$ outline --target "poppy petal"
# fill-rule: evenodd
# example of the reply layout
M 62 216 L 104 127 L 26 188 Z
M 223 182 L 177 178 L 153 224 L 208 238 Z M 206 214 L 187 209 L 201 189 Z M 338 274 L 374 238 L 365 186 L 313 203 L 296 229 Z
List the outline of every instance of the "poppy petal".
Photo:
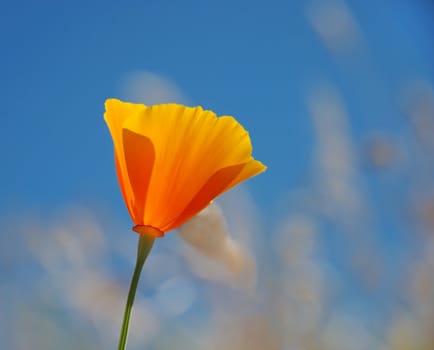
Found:
M 197 192 L 195 196 L 182 212 L 179 215 L 174 222 L 169 222 L 162 230 L 169 230 L 182 224 L 198 212 L 205 208 L 210 203 L 212 199 L 221 194 L 224 190 L 243 169 L 246 164 L 238 164 L 221 169 L 211 176 L 202 188 Z
M 122 136 L 122 126 L 126 119 L 135 114 L 145 109 L 144 105 L 130 103 L 126 103 L 116 99 L 108 99 L 105 103 L 105 109 L 104 118 L 107 124 L 113 140 L 115 152 L 115 161 L 117 174 L 123 197 L 127 205 L 130 215 L 132 215 L 131 201 L 132 191 L 128 178 L 124 155 Z
M 133 115 L 124 121 L 123 128 L 146 137 L 150 139 L 155 149 L 155 162 L 147 196 L 152 206 L 146 206 L 143 221 L 159 228 L 167 227 L 169 222 L 176 222 L 179 216 L 191 212 L 187 207 L 207 183 L 211 177 L 222 169 L 228 168 L 220 173 L 212 182 L 216 188 L 208 188 L 206 193 L 213 193 L 208 202 L 221 192 L 235 185 L 237 177 L 239 182 L 264 170 L 264 167 L 247 167 L 248 171 L 244 173 L 243 169 L 250 161 L 252 148 L 248 134 L 242 126 L 232 117 L 217 117 L 212 111 L 205 111 L 200 107 L 193 108 L 172 104 L 151 106 Z M 232 171 L 228 169 L 233 166 L 237 166 Z M 239 176 L 242 171 L 246 177 Z M 200 198 L 208 197 L 201 194 Z
M 131 202 L 126 204 L 131 208 L 130 213 L 136 225 L 143 225 L 143 217 L 149 184 L 155 159 L 155 154 L 154 147 L 150 139 L 142 135 L 123 129 L 123 142 L 124 154 L 128 177 L 131 186 L 133 197 L 128 199 Z
M 171 223 L 164 229 L 167 230 L 180 226 L 198 212 L 202 210 L 210 203 L 212 199 L 223 193 L 241 182 L 266 170 L 266 167 L 259 161 L 253 160 L 245 164 L 240 164 L 231 166 L 221 169 L 209 178 L 207 182 L 199 191 L 183 212 L 180 215 L 175 222 Z

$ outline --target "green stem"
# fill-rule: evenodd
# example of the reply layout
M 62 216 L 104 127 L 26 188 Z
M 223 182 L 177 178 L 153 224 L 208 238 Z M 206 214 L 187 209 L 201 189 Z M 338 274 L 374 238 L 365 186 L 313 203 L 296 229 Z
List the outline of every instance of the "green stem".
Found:
M 127 342 L 129 323 L 131 312 L 133 305 L 138 282 L 140 277 L 141 271 L 145 261 L 152 247 L 154 242 L 154 238 L 144 234 L 140 234 L 139 236 L 137 257 L 136 264 L 130 286 L 127 302 L 125 308 L 123 320 L 118 348 L 118 350 L 125 350 Z

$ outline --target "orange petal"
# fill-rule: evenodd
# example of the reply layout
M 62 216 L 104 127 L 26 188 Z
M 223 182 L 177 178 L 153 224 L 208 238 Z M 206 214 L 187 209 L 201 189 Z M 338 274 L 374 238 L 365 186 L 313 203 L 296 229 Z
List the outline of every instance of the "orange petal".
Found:
M 223 191 L 224 192 L 235 186 L 245 180 L 257 175 L 262 172 L 264 172 L 267 168 L 265 165 L 251 157 L 250 159 L 245 165 L 240 173 L 235 177 L 232 180 L 226 187 Z
M 205 208 L 210 202 L 214 198 L 228 190 L 241 182 L 266 170 L 266 167 L 260 162 L 256 161 L 252 159 L 252 160 L 245 164 L 240 164 L 231 166 L 221 169 L 210 177 L 206 184 L 203 186 L 186 208 L 180 215 L 175 222 L 169 224 L 163 229 L 168 231 L 181 225 L 197 213 Z
M 115 151 L 115 160 L 116 172 L 118 179 L 118 180 L 122 195 L 127 206 L 130 216 L 133 217 L 133 214 L 131 202 L 131 198 L 130 191 L 127 190 L 127 185 L 129 189 L 130 188 L 129 181 L 127 174 L 127 173 L 122 171 L 121 167 L 120 162 L 116 153 Z
M 127 173 L 132 192 L 132 198 L 128 198 L 130 202 L 126 204 L 130 209 L 130 213 L 132 217 L 133 221 L 136 225 L 143 225 L 143 215 L 145 208 L 146 201 L 149 183 L 150 181 L 155 158 L 155 154 L 154 147 L 150 139 L 144 136 L 137 134 L 126 129 L 123 129 L 123 146 Z
M 211 176 L 202 188 L 197 192 L 195 196 L 185 208 L 183 212 L 181 212 L 174 222 L 168 222 L 166 226 L 162 229 L 168 231 L 171 229 L 177 227 L 182 224 L 194 215 L 206 207 L 210 202 L 214 198 L 221 194 L 233 180 L 233 179 L 237 177 L 244 168 L 245 164 L 237 164 L 239 165 L 234 165 L 221 169 Z

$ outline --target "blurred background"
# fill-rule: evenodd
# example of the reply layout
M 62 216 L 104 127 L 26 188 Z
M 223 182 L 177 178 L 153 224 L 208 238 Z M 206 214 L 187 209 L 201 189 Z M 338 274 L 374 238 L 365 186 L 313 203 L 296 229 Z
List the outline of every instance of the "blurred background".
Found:
M 0 349 L 115 349 L 124 305 L 135 259 L 137 238 L 119 191 L 114 169 L 112 141 L 103 119 L 104 102 L 109 96 L 143 103 L 179 102 L 190 105 L 200 105 L 221 115 L 234 115 L 251 134 L 255 157 L 269 166 L 267 172 L 226 193 L 218 200 L 234 244 L 230 262 L 214 254 L 208 259 L 172 232 L 157 241 L 141 275 L 131 327 L 128 349 L 282 350 L 434 350 L 434 6 L 430 0 L 362 1 L 327 0 L 213 1 L 81 1 L 2 1 L 0 16 L 0 100 L 2 105 L 0 135 L 0 231 Z

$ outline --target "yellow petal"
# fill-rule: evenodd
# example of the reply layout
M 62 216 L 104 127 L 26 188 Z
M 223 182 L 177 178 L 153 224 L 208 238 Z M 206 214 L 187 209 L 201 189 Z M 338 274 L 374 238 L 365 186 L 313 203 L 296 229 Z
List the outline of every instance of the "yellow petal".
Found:
M 117 174 L 121 190 L 125 201 L 131 216 L 133 216 L 131 204 L 133 195 L 127 174 L 126 164 L 125 163 L 122 136 L 122 126 L 125 120 L 135 114 L 145 109 L 144 105 L 130 103 L 126 103 L 116 99 L 108 99 L 105 103 L 105 110 L 104 118 L 112 136 L 115 152 L 115 161 Z
M 104 118 L 107 124 L 113 139 L 115 149 L 118 151 L 122 150 L 122 126 L 125 120 L 132 115 L 144 110 L 146 107 L 140 104 L 126 103 L 116 99 L 108 99 L 105 103 L 105 110 Z

